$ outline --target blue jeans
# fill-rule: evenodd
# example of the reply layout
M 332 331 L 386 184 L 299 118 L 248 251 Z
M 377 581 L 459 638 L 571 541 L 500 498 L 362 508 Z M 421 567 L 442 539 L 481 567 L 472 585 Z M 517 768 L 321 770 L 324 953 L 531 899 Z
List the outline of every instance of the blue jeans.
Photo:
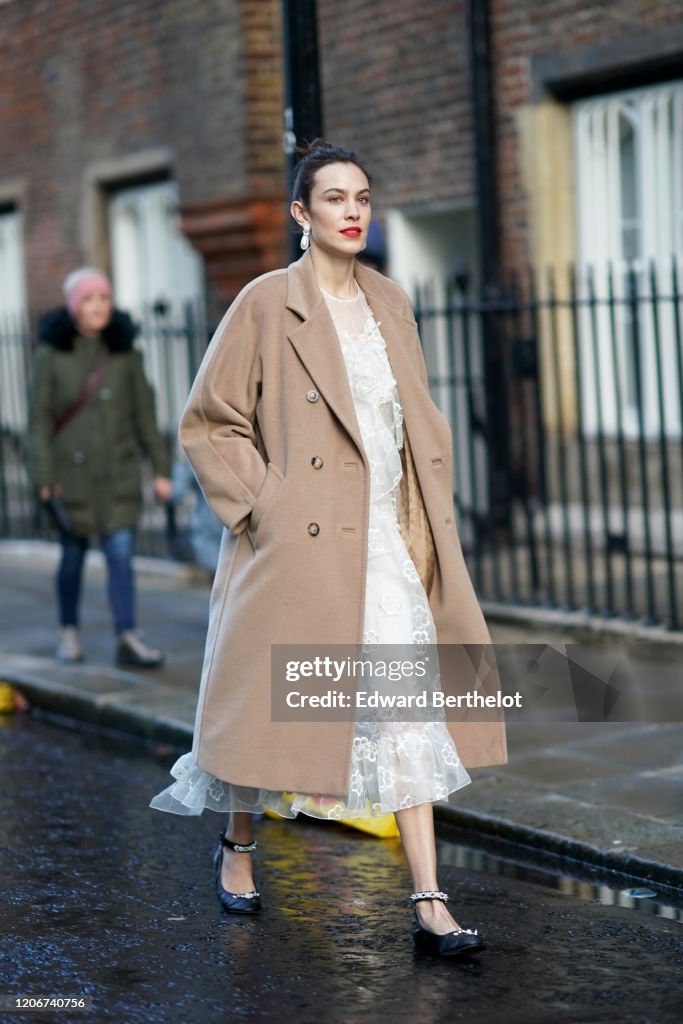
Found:
M 134 585 L 132 559 L 134 551 L 135 532 L 132 528 L 116 530 L 100 537 L 101 547 L 107 561 L 108 577 L 108 596 L 114 619 L 114 627 L 117 634 L 135 628 Z M 79 607 L 84 560 L 89 546 L 88 538 L 62 535 L 62 555 L 56 581 L 61 626 L 79 626 Z

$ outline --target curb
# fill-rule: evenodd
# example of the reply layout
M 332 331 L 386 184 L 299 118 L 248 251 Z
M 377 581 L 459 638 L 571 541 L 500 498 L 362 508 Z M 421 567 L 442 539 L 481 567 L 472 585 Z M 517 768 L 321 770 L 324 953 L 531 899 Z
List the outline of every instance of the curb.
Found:
M 608 850 L 558 834 L 526 826 L 507 819 L 493 817 L 480 812 L 457 809 L 450 806 L 435 804 L 435 817 L 457 828 L 482 836 L 520 846 L 538 858 L 539 853 L 580 862 L 591 867 L 630 876 L 642 882 L 646 881 L 677 889 L 683 889 L 683 869 L 657 861 L 643 859 L 627 852 Z
M 39 671 L 46 659 L 12 656 L 7 664 L 0 658 L 0 676 L 24 694 L 32 706 L 102 728 L 113 729 L 145 740 L 175 747 L 182 751 L 192 749 L 193 727 L 171 713 L 152 714 L 143 706 L 136 706 L 135 702 L 141 695 L 136 689 L 144 690 L 145 699 L 154 698 L 164 705 L 177 696 L 170 688 L 127 672 L 94 668 L 99 680 L 111 683 L 97 694 L 78 689 L 72 684 L 46 681 Z M 683 868 L 641 858 L 627 852 L 608 850 L 558 834 L 517 823 L 511 820 L 436 803 L 435 818 L 477 836 L 521 846 L 538 860 L 540 854 L 574 860 L 591 867 L 631 876 L 636 879 L 679 889 L 683 888 Z M 28 663 L 24 669 L 21 662 Z
M 480 606 L 487 621 L 518 626 L 534 634 L 542 627 L 573 635 L 576 640 L 604 642 L 619 640 L 626 642 L 648 642 L 654 644 L 683 646 L 683 630 L 672 630 L 662 625 L 647 625 L 637 620 L 632 621 L 595 615 L 579 610 L 575 611 L 508 604 L 484 599 L 480 599 Z
M 2 680 L 16 687 L 27 699 L 32 707 L 75 719 L 93 726 L 116 730 L 143 740 L 171 745 L 185 751 L 192 747 L 193 727 L 170 712 L 151 714 L 145 706 L 135 701 L 152 699 L 171 707 L 178 695 L 168 687 L 121 670 L 95 669 L 101 679 L 111 684 L 97 694 L 81 689 L 75 684 L 48 681 L 40 675 L 39 666 L 23 668 L 16 665 L 22 661 L 38 663 L 47 660 L 14 657 L 6 660 L 0 657 L 0 673 Z M 79 668 L 79 674 L 86 671 Z

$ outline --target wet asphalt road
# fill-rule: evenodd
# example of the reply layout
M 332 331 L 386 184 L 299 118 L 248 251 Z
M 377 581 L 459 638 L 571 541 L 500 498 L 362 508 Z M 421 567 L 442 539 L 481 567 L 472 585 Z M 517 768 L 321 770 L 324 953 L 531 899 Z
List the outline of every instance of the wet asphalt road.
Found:
M 351 1024 L 363 1021 L 467 1022 L 471 1024 L 599 1024 L 678 1024 L 683 1018 L 683 923 L 646 913 L 584 901 L 523 880 L 464 869 L 451 843 L 440 842 L 441 885 L 450 891 L 459 921 L 484 932 L 489 949 L 470 961 L 438 961 L 415 954 L 410 937 L 409 881 L 398 841 L 378 841 L 326 823 L 258 821 L 257 880 L 267 909 L 255 918 L 222 917 L 212 890 L 211 859 L 221 821 L 211 813 L 189 820 L 148 810 L 148 799 L 167 784 L 171 757 L 89 732 L 70 731 L 36 719 L 17 717 L 0 721 L 0 752 L 3 764 L 0 809 L 3 903 L 0 948 L 0 993 L 16 995 L 89 995 L 94 1003 L 91 1012 L 2 1013 L 7 1022 L 152 1022 L 285 1021 Z

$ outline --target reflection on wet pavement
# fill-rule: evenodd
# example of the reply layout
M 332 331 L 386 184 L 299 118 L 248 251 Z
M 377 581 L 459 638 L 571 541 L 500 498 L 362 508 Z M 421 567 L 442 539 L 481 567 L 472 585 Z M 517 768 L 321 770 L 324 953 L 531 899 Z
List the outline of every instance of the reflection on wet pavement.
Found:
M 547 862 L 555 861 L 555 870 L 522 860 L 525 852 L 530 856 L 533 852 L 508 844 L 516 860 L 456 842 L 451 838 L 456 835 L 464 836 L 461 830 L 448 829 L 439 849 L 439 863 L 524 881 L 549 888 L 566 895 L 586 900 L 596 900 L 607 906 L 618 906 L 683 923 L 683 891 L 653 884 L 651 888 L 634 882 L 632 878 L 594 869 L 576 862 L 571 864 L 573 874 L 565 873 L 556 864 L 568 865 L 567 859 L 546 857 Z
M 120 739 L 103 739 L 86 732 L 69 732 L 30 718 L 8 720 L 0 732 L 4 776 L 0 796 L 3 879 L 2 989 L 13 994 L 88 994 L 94 1002 L 89 1014 L 13 1015 L 9 1020 L 151 1022 L 282 1021 L 346 1024 L 365 1021 L 467 1022 L 473 1024 L 545 1024 L 559 1017 L 568 1022 L 679 1022 L 683 937 L 678 922 L 553 891 L 530 875 L 520 880 L 501 858 L 494 869 L 492 854 L 440 843 L 440 884 L 450 892 L 455 914 L 465 927 L 478 927 L 486 936 L 489 949 L 478 958 L 447 963 L 417 955 L 410 940 L 409 880 L 398 840 L 380 841 L 327 823 L 258 821 L 254 827 L 260 843 L 255 865 L 265 910 L 249 919 L 221 915 L 212 889 L 211 858 L 222 821 L 208 814 L 192 821 L 148 810 L 148 800 L 166 784 L 168 756 L 155 758 Z

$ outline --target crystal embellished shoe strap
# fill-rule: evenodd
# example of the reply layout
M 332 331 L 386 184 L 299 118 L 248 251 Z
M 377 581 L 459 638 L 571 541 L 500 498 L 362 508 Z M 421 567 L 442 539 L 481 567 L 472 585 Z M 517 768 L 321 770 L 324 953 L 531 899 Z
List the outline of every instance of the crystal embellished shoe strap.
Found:
M 253 840 L 246 844 L 239 844 L 232 841 L 227 838 L 224 833 L 221 833 L 219 838 L 223 846 L 234 852 L 241 853 L 249 853 L 253 851 L 257 848 L 257 841 Z
M 438 900 L 447 903 L 449 898 L 447 893 L 440 891 L 430 890 L 432 891 L 422 891 L 411 894 L 409 898 L 414 903 L 425 900 Z

